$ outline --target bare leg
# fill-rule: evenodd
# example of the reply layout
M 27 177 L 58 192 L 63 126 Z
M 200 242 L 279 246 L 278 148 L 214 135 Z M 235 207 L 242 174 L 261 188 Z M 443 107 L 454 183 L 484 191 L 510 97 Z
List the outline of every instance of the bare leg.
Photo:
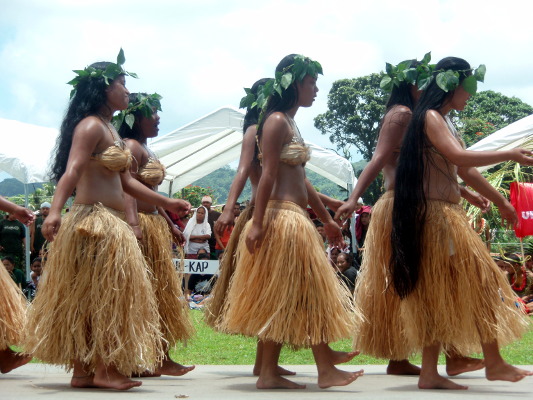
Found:
M 281 344 L 270 341 L 263 341 L 262 347 L 263 351 L 262 352 L 261 367 L 259 377 L 255 386 L 259 389 L 274 389 L 278 388 L 287 389 L 301 389 L 305 388 L 305 385 L 300 385 L 287 379 L 282 377 L 278 372 L 278 366 L 279 356 L 281 349 Z
M 420 375 L 421 368 L 417 366 L 410 363 L 407 359 L 401 360 L 389 360 L 389 363 L 385 372 L 389 375 L 407 375 L 411 376 L 416 375 Z
M 485 363 L 483 359 L 474 358 L 461 356 L 452 349 L 447 353 L 449 353 L 446 357 L 446 371 L 449 376 L 454 376 L 458 375 L 462 373 L 474 371 L 479 370 L 485 367 Z
M 418 386 L 421 389 L 440 389 L 463 390 L 468 389 L 468 386 L 459 385 L 446 378 L 439 375 L 437 368 L 438 358 L 440 350 L 440 344 L 439 343 L 425 347 L 422 354 L 422 367 L 419 379 Z
M 0 372 L 3 374 L 7 373 L 19 367 L 24 365 L 32 360 L 32 356 L 23 355 L 15 352 L 9 348 L 5 349 L 0 351 Z
M 93 378 L 94 386 L 100 388 L 106 388 L 120 390 L 127 390 L 136 387 L 143 385 L 141 381 L 134 381 L 122 374 L 112 365 L 105 365 L 101 362 L 99 362 L 96 367 L 95 373 Z
M 262 359 L 263 349 L 263 342 L 260 340 L 258 340 L 256 351 L 256 357 L 254 366 L 253 370 L 253 374 L 254 376 L 258 376 L 260 375 Z M 284 368 L 278 365 L 277 370 L 278 368 L 278 374 L 283 376 L 284 375 L 296 375 L 296 372 L 291 371 Z
M 482 346 L 486 362 L 486 376 L 488 380 L 500 380 L 514 382 L 520 381 L 522 379 L 527 376 L 532 376 L 533 372 L 517 368 L 505 362 L 501 356 L 497 342 L 495 341 L 490 343 L 483 343 Z
M 340 370 L 336 368 L 330 357 L 330 349 L 327 343 L 322 343 L 318 345 L 312 346 L 313 353 L 317 367 L 318 373 L 318 386 L 321 388 L 327 388 L 333 386 L 344 386 L 350 384 L 360 376 L 362 376 L 364 371 L 362 370 L 355 372 L 349 372 Z
M 71 379 L 71 386 L 77 388 L 91 388 L 96 387 L 93 381 L 94 379 L 94 374 L 88 371 L 87 366 L 78 360 L 73 360 L 73 375 Z

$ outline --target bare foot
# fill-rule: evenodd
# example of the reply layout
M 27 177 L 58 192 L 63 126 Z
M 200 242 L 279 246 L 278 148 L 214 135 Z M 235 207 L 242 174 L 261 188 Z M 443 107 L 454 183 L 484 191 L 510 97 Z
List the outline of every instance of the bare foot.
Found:
M 318 386 L 323 389 L 333 386 L 344 386 L 349 384 L 356 380 L 356 379 L 364 374 L 364 370 L 360 370 L 355 372 L 342 371 L 334 367 L 325 372 L 319 373 L 318 382 Z
M 280 366 L 277 366 L 277 374 L 283 376 L 291 376 L 296 375 L 296 372 L 288 370 Z M 254 365 L 253 371 L 253 375 L 255 376 L 259 376 L 260 374 L 260 366 Z
M 11 371 L 28 363 L 32 358 L 32 356 L 23 355 L 15 352 L 8 348 L 7 349 L 0 351 L 0 371 L 3 375 Z
M 447 375 L 452 376 L 458 375 L 462 373 L 474 371 L 479 370 L 485 367 L 485 363 L 483 359 L 480 359 L 468 357 L 453 356 L 455 357 L 446 357 L 446 369 Z
M 533 372 L 521 369 L 504 362 L 490 367 L 488 365 L 486 368 L 486 378 L 491 381 L 498 380 L 508 381 L 513 382 L 517 382 L 523 379 L 524 377 L 533 375 Z
M 89 374 L 91 375 L 79 376 L 72 376 L 71 381 L 71 387 L 78 388 L 92 388 L 96 387 L 94 383 L 94 374 Z
M 389 360 L 389 363 L 385 372 L 389 375 L 409 375 L 411 376 L 416 375 L 420 375 L 421 368 L 417 366 L 412 364 L 406 359 L 402 360 Z
M 156 368 L 156 374 L 163 375 L 178 376 L 182 376 L 195 369 L 195 366 L 185 366 L 175 362 L 168 358 L 165 358 L 160 368 Z
M 458 390 L 465 390 L 469 388 L 466 386 L 457 384 L 452 381 L 437 374 L 436 375 L 426 376 L 421 375 L 419 379 L 418 384 L 419 389 L 435 389 Z
M 143 385 L 141 381 L 134 381 L 124 375 L 120 373 L 113 367 L 109 367 L 105 369 L 97 369 L 95 374 L 93 380 L 94 387 L 111 389 L 120 390 L 126 390 Z
M 360 354 L 360 351 L 345 352 L 341 351 L 337 351 L 331 350 L 330 355 L 330 361 L 335 365 L 336 365 L 344 363 L 351 361 L 354 357 Z
M 260 376 L 256 384 L 256 389 L 305 389 L 306 387 L 305 385 L 301 385 L 291 381 L 278 375 L 279 376 L 262 377 Z
M 161 375 L 161 373 L 156 372 L 158 371 L 152 372 L 148 370 L 146 370 L 141 373 L 131 375 L 134 377 L 141 378 L 160 377 Z

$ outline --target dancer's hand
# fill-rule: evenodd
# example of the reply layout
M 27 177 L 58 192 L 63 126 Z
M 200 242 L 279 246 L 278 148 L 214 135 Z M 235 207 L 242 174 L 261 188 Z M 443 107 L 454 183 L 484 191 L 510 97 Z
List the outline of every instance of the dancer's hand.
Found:
M 24 224 L 28 226 L 29 225 L 34 221 L 35 217 L 34 213 L 30 210 L 26 208 L 18 206 L 12 211 L 13 216 L 19 221 Z
M 521 148 L 518 148 L 510 150 L 511 154 L 510 159 L 518 163 L 525 165 L 533 165 L 533 152 L 529 150 Z
M 339 207 L 338 208 L 334 216 L 334 221 L 341 226 L 351 217 L 355 209 L 357 204 L 353 203 L 349 200 L 345 202 L 344 203 L 344 204 Z
M 260 248 L 262 243 L 264 234 L 262 226 L 253 225 L 249 231 L 245 240 L 246 245 L 248 250 L 253 255 L 255 251 Z
M 214 229 L 216 234 L 220 235 L 221 237 L 224 233 L 225 229 L 232 225 L 235 220 L 235 216 L 233 210 L 233 208 L 230 208 L 226 206 L 223 212 L 219 217 L 215 223 Z
M 501 205 L 497 205 L 501 216 L 501 225 L 508 229 L 514 227 L 518 221 L 518 217 L 514 208 L 506 199 Z
M 174 225 L 171 229 L 171 230 L 174 240 L 175 243 L 180 246 L 183 247 L 185 243 L 185 238 L 182 232 Z
M 482 213 L 486 213 L 489 209 L 491 204 L 489 200 L 483 196 L 478 193 L 465 188 L 466 189 L 462 193 L 463 198 L 469 203 L 474 206 L 479 208 L 480 209 Z
M 138 224 L 136 225 L 130 225 L 131 228 L 137 240 L 142 240 L 143 238 L 142 230 L 141 229 L 139 225 Z
M 45 220 L 42 226 L 41 232 L 47 241 L 52 242 L 55 238 L 60 227 L 61 223 L 61 215 L 51 212 Z
M 191 208 L 191 204 L 187 201 L 182 199 L 170 199 L 170 202 L 169 207 L 167 207 L 168 210 L 177 214 L 181 217 L 189 213 Z
M 333 221 L 327 222 L 323 224 L 325 234 L 328 240 L 329 244 L 333 247 L 337 247 L 343 250 L 346 246 L 345 242 L 344 242 L 341 230 L 337 224 Z

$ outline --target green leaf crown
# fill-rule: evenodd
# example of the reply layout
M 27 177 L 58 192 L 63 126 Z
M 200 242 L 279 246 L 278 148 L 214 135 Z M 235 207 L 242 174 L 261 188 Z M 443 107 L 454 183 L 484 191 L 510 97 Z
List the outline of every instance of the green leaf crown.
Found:
M 73 70 L 77 75 L 76 77 L 67 83 L 73 86 L 70 95 L 71 99 L 75 94 L 79 83 L 85 80 L 103 77 L 105 81 L 106 85 L 108 85 L 120 75 L 127 75 L 134 78 L 138 78 L 137 74 L 130 72 L 124 70 L 122 66 L 125 61 L 124 50 L 121 48 L 117 57 L 117 63 L 111 63 L 104 69 L 106 70 L 99 69 L 89 66 L 82 70 Z
M 135 121 L 135 115 L 141 115 L 146 118 L 150 118 L 156 111 L 162 111 L 160 100 L 162 99 L 162 96 L 156 93 L 151 94 L 141 93 L 135 93 L 135 101 L 130 101 L 127 109 L 122 111 L 113 117 L 113 121 L 112 122 L 116 129 L 118 131 L 124 122 L 132 129 Z
M 270 96 L 276 94 L 282 97 L 285 90 L 296 81 L 302 82 L 306 75 L 310 75 L 315 78 L 320 74 L 324 74 L 320 63 L 302 55 L 295 55 L 293 64 L 286 67 L 281 71 L 276 72 L 275 78 L 268 81 L 264 85 L 259 87 L 257 96 L 254 95 L 249 88 L 245 88 L 246 95 L 241 99 L 240 108 L 246 107 L 251 109 L 257 106 L 262 110 L 266 109 L 266 104 Z
M 420 62 L 416 60 L 405 60 L 395 66 L 386 62 L 386 74 L 382 79 L 379 86 L 386 91 L 392 91 L 393 86 L 398 86 L 403 82 L 413 85 L 417 85 L 418 90 L 422 91 L 426 89 L 433 79 L 436 79 L 436 83 L 443 91 L 447 92 L 455 89 L 459 86 L 461 74 L 473 73 L 463 80 L 462 85 L 467 92 L 473 95 L 477 92 L 477 81 L 483 82 L 486 71 L 485 64 L 480 65 L 477 69 L 459 70 L 435 70 L 436 64 L 430 64 L 431 58 L 431 52 L 428 52 Z

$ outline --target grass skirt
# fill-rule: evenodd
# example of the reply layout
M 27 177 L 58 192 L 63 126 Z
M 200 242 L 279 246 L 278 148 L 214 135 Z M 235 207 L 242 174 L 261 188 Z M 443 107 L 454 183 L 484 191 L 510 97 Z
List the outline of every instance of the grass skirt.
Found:
M 353 332 L 355 313 L 348 288 L 340 282 L 325 256 L 321 239 L 305 210 L 292 202 L 282 201 L 270 201 L 266 209 L 264 220 L 264 237 L 262 245 L 252 256 L 248 251 L 245 244 L 245 238 L 252 225 L 252 219 L 247 223 L 240 237 L 237 251 L 235 272 L 230 282 L 226 303 L 219 327 L 224 332 L 237 333 L 298 347 L 314 345 L 335 341 L 348 336 Z
M 353 347 L 365 354 L 380 358 L 398 360 L 407 358 L 418 349 L 407 346 L 407 344 L 400 309 L 400 299 L 395 293 L 391 283 L 391 279 L 388 266 L 391 258 L 391 249 L 390 238 L 392 227 L 392 213 L 394 198 L 394 192 L 390 191 L 384 194 L 373 207 L 371 220 L 365 241 L 365 250 L 363 254 L 363 260 L 357 280 L 354 295 L 356 304 L 360 309 L 364 317 L 357 326 L 354 338 Z
M 254 206 L 249 206 L 243 211 L 239 217 L 230 236 L 230 239 L 225 249 L 219 268 L 219 275 L 210 296 L 207 301 L 204 316 L 205 322 L 211 327 L 215 329 L 220 322 L 220 317 L 225 305 L 227 298 L 227 293 L 231 277 L 232 277 L 235 270 L 235 258 L 238 245 L 239 239 L 246 223 L 250 220 L 253 214 Z
M 528 329 L 528 319 L 523 313 L 508 282 L 491 257 L 485 245 L 477 234 L 470 226 L 467 216 L 460 205 L 442 201 L 428 200 L 426 225 L 424 230 L 419 279 L 415 289 L 408 297 L 401 302 L 401 316 L 404 322 L 403 326 L 410 345 L 419 349 L 437 342 L 464 355 L 481 351 L 480 343 L 488 343 L 496 340 L 500 346 L 504 346 L 518 339 Z
M 162 360 L 163 352 L 158 312 L 153 290 L 149 280 L 147 267 L 138 244 L 130 228 L 122 219 L 124 214 L 100 205 L 74 205 L 64 218 L 56 239 L 51 246 L 37 295 L 29 310 L 25 351 L 48 363 L 62 365 L 71 370 L 73 359 L 86 364 L 89 371 L 93 371 L 100 360 L 106 365 L 113 365 L 125 375 L 151 370 Z
M 3 265 L 0 267 L 0 291 L 1 295 L 0 306 L 0 350 L 5 350 L 8 346 L 20 344 L 23 336 L 26 312 L 26 302 L 24 296 Z
M 169 346 L 173 346 L 179 341 L 184 341 L 192 336 L 194 329 L 188 312 L 189 308 L 185 300 L 181 285 L 182 276 L 176 269 L 172 260 L 172 236 L 166 221 L 160 214 L 139 213 L 139 222 L 142 232 L 143 238 L 141 242 L 141 249 L 145 257 L 150 272 L 150 276 L 157 303 L 160 319 L 160 326 L 163 337 L 167 342 Z

